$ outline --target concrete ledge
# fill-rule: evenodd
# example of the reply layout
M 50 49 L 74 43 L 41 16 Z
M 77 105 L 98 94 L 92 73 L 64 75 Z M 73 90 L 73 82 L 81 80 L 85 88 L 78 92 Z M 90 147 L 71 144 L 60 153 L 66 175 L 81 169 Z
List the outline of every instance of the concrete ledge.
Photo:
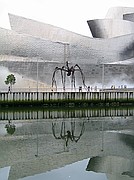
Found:
M 97 92 L 12 92 L 8 93 L 2 92 L 0 94 L 0 106 L 41 106 L 52 107 L 56 106 L 61 107 L 75 107 L 75 106 L 79 107 L 98 106 L 110 106 L 129 105 L 133 105 L 134 101 L 134 92 L 132 91 L 127 91 L 127 89 L 122 90 L 118 91 L 114 90 L 110 89 L 112 90 L 105 90 Z

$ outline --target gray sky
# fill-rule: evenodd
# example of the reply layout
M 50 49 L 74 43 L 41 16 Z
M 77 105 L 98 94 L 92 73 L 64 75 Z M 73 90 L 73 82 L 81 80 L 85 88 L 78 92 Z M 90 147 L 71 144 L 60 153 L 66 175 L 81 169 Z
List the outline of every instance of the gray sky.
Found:
M 134 1 L 132 0 L 92 0 L 94 1 L 88 0 L 0 0 L 0 27 L 4 27 L 9 28 L 8 18 L 7 13 L 11 13 L 39 21 L 57 26 L 66 29 L 70 30 L 77 33 L 89 36 L 90 32 L 87 24 L 87 20 L 94 19 L 98 19 L 105 18 L 105 16 L 109 8 L 112 7 L 117 6 L 134 7 Z

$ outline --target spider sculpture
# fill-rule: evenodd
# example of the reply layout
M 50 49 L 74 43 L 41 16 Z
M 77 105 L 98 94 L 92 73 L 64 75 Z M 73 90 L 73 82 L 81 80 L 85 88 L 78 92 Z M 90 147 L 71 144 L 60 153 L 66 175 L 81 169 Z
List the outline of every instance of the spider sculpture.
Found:
M 71 122 L 71 130 L 66 130 L 65 123 L 66 122 L 62 122 L 61 127 L 60 136 L 57 136 L 56 133 L 56 123 L 52 123 L 52 129 L 53 135 L 55 138 L 56 139 L 63 139 L 65 142 L 66 147 L 68 146 L 69 138 L 72 142 L 76 142 L 77 143 L 83 134 L 85 129 L 84 122 L 83 122 L 80 133 L 77 137 L 75 134 L 75 122 Z
M 57 85 L 55 77 L 57 71 L 60 71 L 61 73 L 61 79 L 63 87 L 64 92 L 65 91 L 66 75 L 71 77 L 71 88 L 75 88 L 73 89 L 77 88 L 75 86 L 75 72 L 78 71 L 81 73 L 82 80 L 84 88 L 87 89 L 87 86 L 85 84 L 85 78 L 83 73 L 79 65 L 77 64 L 76 64 L 73 66 L 69 67 L 69 65 L 68 61 L 66 61 L 66 65 L 61 67 L 56 67 L 53 73 L 52 80 L 52 90 L 54 86 L 55 87 L 57 91 Z

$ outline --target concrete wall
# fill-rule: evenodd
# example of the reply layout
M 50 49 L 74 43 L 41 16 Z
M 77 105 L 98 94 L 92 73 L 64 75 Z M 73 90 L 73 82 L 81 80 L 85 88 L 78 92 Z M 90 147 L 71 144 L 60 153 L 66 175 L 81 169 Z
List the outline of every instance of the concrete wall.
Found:
M 121 89 L 121 90 L 114 90 L 95 92 L 89 90 L 88 92 L 37 92 L 10 92 L 12 93 L 4 92 L 0 92 L 0 100 L 1 102 L 5 102 L 5 100 L 8 104 L 8 101 L 14 102 L 19 100 L 21 105 L 21 101 L 24 102 L 31 101 L 31 103 L 37 100 L 41 101 L 47 104 L 47 102 L 55 100 L 58 101 L 67 100 L 74 101 L 73 103 L 78 100 L 81 101 L 85 101 L 86 104 L 86 101 L 90 101 L 90 100 L 94 102 L 94 100 L 100 101 L 104 102 L 104 100 L 109 102 L 109 101 L 113 100 L 116 102 L 124 100 L 130 101 L 132 100 L 134 96 L 133 93 L 133 88 L 131 91 L 125 90 L 127 91 Z

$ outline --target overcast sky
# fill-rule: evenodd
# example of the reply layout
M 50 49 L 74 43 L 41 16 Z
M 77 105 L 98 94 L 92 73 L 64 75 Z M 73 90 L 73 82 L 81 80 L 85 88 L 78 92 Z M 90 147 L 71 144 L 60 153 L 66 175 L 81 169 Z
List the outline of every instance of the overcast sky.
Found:
M 70 30 L 74 32 L 88 36 L 90 33 L 87 23 L 87 20 L 105 18 L 105 16 L 107 12 L 110 7 L 119 6 L 134 7 L 134 0 L 0 0 L 0 27 L 2 27 L 9 28 L 8 17 L 7 12 L 11 13 L 28 18 L 36 20 L 50 24 L 66 29 Z

